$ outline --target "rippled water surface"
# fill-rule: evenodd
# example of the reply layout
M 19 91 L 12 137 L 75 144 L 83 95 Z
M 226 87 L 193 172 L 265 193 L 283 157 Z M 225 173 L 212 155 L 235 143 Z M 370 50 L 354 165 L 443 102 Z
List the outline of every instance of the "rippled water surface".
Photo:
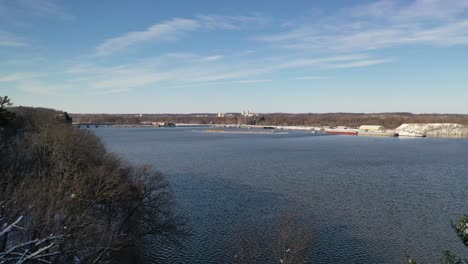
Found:
M 186 250 L 168 250 L 162 253 L 150 250 L 145 255 L 149 258 L 166 259 L 166 263 L 229 263 L 234 258 L 228 253 L 233 238 L 240 225 L 266 226 L 282 213 L 293 207 L 300 210 L 306 217 L 307 225 L 314 234 L 314 243 L 310 251 L 312 263 L 404 263 L 407 251 L 422 263 L 436 263 L 441 259 L 443 250 L 449 249 L 463 256 L 468 255 L 468 249 L 464 248 L 451 227 L 451 222 L 468 212 L 468 139 L 406 138 L 380 138 L 349 136 L 325 136 L 294 132 L 284 135 L 205 133 L 203 129 L 183 128 L 98 128 L 94 131 L 102 138 L 109 149 L 136 163 L 148 163 L 164 173 L 172 185 L 176 198 L 177 210 L 189 219 L 193 234 L 185 243 Z

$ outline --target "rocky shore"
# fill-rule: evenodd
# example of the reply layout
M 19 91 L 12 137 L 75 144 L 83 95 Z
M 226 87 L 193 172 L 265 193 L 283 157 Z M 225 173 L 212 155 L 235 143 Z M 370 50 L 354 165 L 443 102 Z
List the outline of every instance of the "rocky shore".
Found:
M 396 129 L 396 133 L 402 132 L 406 132 L 423 134 L 429 137 L 468 137 L 468 125 L 463 125 L 451 123 L 415 123 L 413 124 L 403 124 Z

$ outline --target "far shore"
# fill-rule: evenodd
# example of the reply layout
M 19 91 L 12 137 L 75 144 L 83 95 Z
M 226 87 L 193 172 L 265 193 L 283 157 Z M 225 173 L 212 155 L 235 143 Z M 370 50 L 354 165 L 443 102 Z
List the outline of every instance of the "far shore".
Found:
M 96 123 L 74 123 L 75 126 L 82 127 L 163 127 L 187 127 L 210 128 L 232 128 L 255 129 L 268 129 L 269 131 L 228 130 L 212 129 L 205 131 L 211 133 L 225 133 L 248 134 L 279 134 L 278 130 L 300 131 L 316 133 L 341 134 L 346 135 L 372 136 L 379 136 L 392 137 L 396 136 L 403 137 L 423 137 L 468 138 L 468 126 L 451 123 L 421 123 L 403 124 L 395 129 L 386 129 L 380 126 L 363 126 L 356 128 L 344 126 L 339 126 L 335 127 L 329 126 L 279 126 L 257 125 L 233 124 L 215 124 L 193 123 L 156 123 L 150 124 L 146 123 L 128 124 Z M 362 129 L 361 127 L 378 127 L 378 129 Z
M 212 133 L 221 133 L 240 134 L 288 134 L 288 132 L 277 132 L 271 131 L 273 132 L 259 131 L 240 130 L 219 130 L 209 129 L 211 130 L 206 130 L 203 132 Z

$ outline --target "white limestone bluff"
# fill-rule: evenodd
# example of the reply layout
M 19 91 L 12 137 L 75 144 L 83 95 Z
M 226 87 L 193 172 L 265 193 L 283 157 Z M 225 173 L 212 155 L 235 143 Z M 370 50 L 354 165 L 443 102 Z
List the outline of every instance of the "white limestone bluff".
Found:
M 396 132 L 400 134 L 409 133 L 422 134 L 426 135 L 430 137 L 468 137 L 468 126 L 464 125 L 457 124 L 451 123 L 414 123 L 410 124 L 403 124 L 396 129 Z

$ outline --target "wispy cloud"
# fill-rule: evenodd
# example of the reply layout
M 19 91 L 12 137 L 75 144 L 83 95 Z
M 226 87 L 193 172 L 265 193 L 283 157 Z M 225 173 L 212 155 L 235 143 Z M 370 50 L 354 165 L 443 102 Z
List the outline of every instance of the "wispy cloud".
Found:
M 202 60 L 207 61 L 217 61 L 223 59 L 224 56 L 220 55 L 215 55 L 213 56 L 209 56 L 202 59 Z
M 395 18 L 400 19 L 413 19 L 428 18 L 447 19 L 451 19 L 454 17 L 464 13 L 468 8 L 468 1 L 464 0 L 415 0 L 408 6 L 402 6 L 393 8 Z
M 96 54 L 100 56 L 109 55 L 133 45 L 143 42 L 152 40 L 161 42 L 174 41 L 186 36 L 191 32 L 203 30 L 207 31 L 212 30 L 234 30 L 252 26 L 258 26 L 265 22 L 261 17 L 235 16 L 200 15 L 199 15 L 194 18 L 187 19 L 185 18 L 175 18 L 170 20 L 155 24 L 142 31 L 136 31 L 128 32 L 120 36 L 108 39 L 97 46 L 96 50 Z
M 296 80 L 315 80 L 326 79 L 329 77 L 325 76 L 303 76 L 294 78 L 292 79 Z
M 66 86 L 65 84 L 57 85 L 42 82 L 34 80 L 25 80 L 27 81 L 22 81 L 16 84 L 15 88 L 27 93 L 38 95 L 41 95 L 54 96 L 62 94 Z
M 0 82 L 15 82 L 22 81 L 34 78 L 40 76 L 40 74 L 23 72 L 21 73 L 15 73 L 13 74 L 0 76 Z
M 0 0 L 0 47 L 28 47 L 35 42 L 31 39 L 34 34 L 32 34 L 31 28 L 34 28 L 34 23 L 37 23 L 37 16 L 44 18 L 56 18 L 64 20 L 69 20 L 75 18 L 58 4 L 51 0 L 22 0 L 6 1 Z M 25 34 L 23 30 L 27 28 L 29 32 Z
M 171 20 L 158 24 L 152 26 L 143 31 L 136 31 L 127 33 L 121 36 L 109 39 L 99 45 L 96 50 L 97 55 L 108 55 L 120 50 L 124 49 L 139 42 L 151 40 L 166 41 L 171 41 L 179 39 L 188 32 L 198 29 L 201 25 L 197 21 L 190 19 L 175 18 Z
M 69 20 L 74 19 L 74 16 L 66 11 L 63 7 L 51 0 L 18 0 L 19 5 L 26 9 L 27 9 L 36 15 L 45 16 L 52 16 L 61 19 L 65 20 Z
M 353 17 L 380 19 L 379 20 L 407 21 L 425 19 L 440 19 L 444 20 L 453 18 L 462 14 L 468 9 L 468 2 L 465 0 L 417 0 L 407 1 L 385 0 L 381 0 L 354 7 L 344 9 L 340 14 Z
M 330 16 L 323 16 L 316 20 L 302 23 L 289 30 L 269 35 L 257 36 L 258 41 L 276 44 L 284 48 L 306 50 L 314 50 L 335 52 L 350 51 L 372 50 L 407 44 L 423 44 L 443 46 L 468 45 L 468 19 L 462 15 L 468 10 L 468 0 L 415 0 L 408 4 L 402 4 L 396 1 L 384 0 L 365 5 L 344 10 Z
M 286 60 L 274 66 L 275 67 L 281 69 L 293 68 L 306 67 L 321 65 L 327 65 L 331 63 L 337 62 L 348 61 L 355 61 L 368 59 L 370 55 L 360 54 L 349 54 L 345 55 L 342 55 L 322 57 L 301 58 L 297 58 Z
M 261 83 L 270 82 L 273 80 L 267 79 L 252 79 L 250 80 L 241 80 L 237 82 L 239 83 L 243 83 L 247 84 L 254 83 Z
M 332 64 L 334 65 L 327 66 L 327 68 L 337 68 L 335 69 L 344 68 L 355 68 L 366 67 L 374 65 L 384 64 L 385 63 L 389 63 L 393 61 L 392 59 L 379 59 L 375 60 L 363 60 L 346 63 Z
M 158 57 L 139 60 L 132 63 L 107 67 L 94 64 L 85 64 L 77 65 L 67 70 L 70 75 L 69 80 L 77 86 L 86 86 L 95 91 L 108 93 L 128 91 L 141 87 L 185 87 L 196 84 L 237 83 L 244 84 L 261 83 L 273 81 L 268 75 L 290 69 L 324 70 L 332 68 L 342 68 L 363 67 L 385 63 L 391 61 L 364 54 L 350 54 L 334 56 L 304 58 L 304 56 L 280 56 L 260 59 L 256 58 L 240 59 L 236 56 L 216 55 L 214 56 L 222 56 L 223 60 L 205 60 L 210 57 L 193 54 L 167 54 Z M 301 79 L 324 78 L 320 76 L 308 76 Z
M 25 47 L 29 46 L 29 43 L 14 35 L 10 33 L 0 30 L 0 47 Z
M 24 47 L 29 46 L 29 44 L 25 42 L 16 40 L 14 39 L 9 39 L 1 38 L 0 36 L 0 46 L 7 47 Z
M 59 95 L 63 94 L 65 90 L 70 91 L 76 90 L 77 86 L 73 86 L 73 83 L 66 81 L 53 81 L 52 79 L 59 76 L 63 74 L 59 71 L 52 74 L 44 72 L 15 72 L 14 70 L 10 70 L 12 73 L 0 75 L 0 89 L 6 89 L 8 93 L 14 90 L 21 91 L 25 93 L 37 95 Z
M 203 27 L 207 29 L 214 30 L 219 29 L 232 30 L 236 30 L 240 29 L 261 27 L 267 23 L 266 19 L 260 16 L 231 16 L 209 15 L 199 15 L 195 17 Z

